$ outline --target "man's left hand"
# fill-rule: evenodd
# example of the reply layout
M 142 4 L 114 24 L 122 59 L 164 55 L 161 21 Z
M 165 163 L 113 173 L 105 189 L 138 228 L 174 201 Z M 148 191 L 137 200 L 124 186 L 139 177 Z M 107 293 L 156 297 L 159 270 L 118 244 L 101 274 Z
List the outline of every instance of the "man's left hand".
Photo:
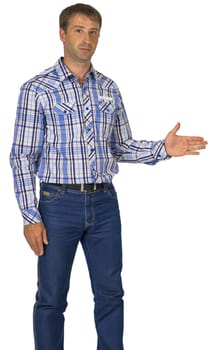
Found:
M 200 154 L 199 150 L 204 149 L 206 148 L 207 142 L 208 141 L 205 141 L 203 137 L 195 136 L 181 136 L 177 135 L 177 132 L 180 128 L 180 123 L 177 123 L 175 127 L 168 133 L 164 141 L 167 154 L 170 156 L 177 156 L 194 155 L 198 155 Z

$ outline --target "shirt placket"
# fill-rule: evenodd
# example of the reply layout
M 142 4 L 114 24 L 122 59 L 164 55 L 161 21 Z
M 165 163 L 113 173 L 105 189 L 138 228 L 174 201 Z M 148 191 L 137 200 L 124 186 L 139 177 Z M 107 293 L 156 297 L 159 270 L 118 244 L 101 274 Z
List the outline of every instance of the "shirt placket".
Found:
M 88 159 L 90 169 L 92 176 L 95 182 L 96 166 L 96 158 L 95 137 L 94 130 L 93 115 L 92 106 L 90 101 L 89 92 L 87 86 L 85 85 L 82 90 L 83 102 L 84 126 L 85 124 L 85 138 L 87 147 Z

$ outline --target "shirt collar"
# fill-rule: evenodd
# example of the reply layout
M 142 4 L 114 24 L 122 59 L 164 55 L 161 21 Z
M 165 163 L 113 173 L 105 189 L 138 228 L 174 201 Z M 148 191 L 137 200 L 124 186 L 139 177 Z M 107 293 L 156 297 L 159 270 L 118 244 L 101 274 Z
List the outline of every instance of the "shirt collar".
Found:
M 55 67 L 56 71 L 60 81 L 62 81 L 66 79 L 71 78 L 76 79 L 76 76 L 67 68 L 63 62 L 63 57 L 60 57 L 58 61 L 56 62 Z M 91 66 L 91 68 L 89 72 L 88 72 L 86 76 L 95 78 L 97 74 L 95 73 L 97 73 L 93 66 Z

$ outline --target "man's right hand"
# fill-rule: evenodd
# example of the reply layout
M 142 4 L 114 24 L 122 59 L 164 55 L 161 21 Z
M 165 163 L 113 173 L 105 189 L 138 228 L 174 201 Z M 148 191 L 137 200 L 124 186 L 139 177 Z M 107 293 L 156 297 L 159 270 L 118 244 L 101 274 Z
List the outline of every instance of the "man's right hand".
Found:
M 31 248 L 37 256 L 42 256 L 44 253 L 44 244 L 46 245 L 48 244 L 48 240 L 46 230 L 44 224 L 41 222 L 38 223 L 26 225 L 24 227 L 24 235 L 27 241 Z

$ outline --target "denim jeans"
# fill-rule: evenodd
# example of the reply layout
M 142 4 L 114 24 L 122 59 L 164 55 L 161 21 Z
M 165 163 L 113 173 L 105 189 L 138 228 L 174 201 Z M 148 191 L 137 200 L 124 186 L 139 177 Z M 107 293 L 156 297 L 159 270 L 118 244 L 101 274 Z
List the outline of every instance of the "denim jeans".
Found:
M 34 334 L 36 350 L 63 350 L 64 328 L 64 312 L 67 306 L 67 294 L 69 289 L 71 269 L 79 241 L 83 248 L 89 272 L 94 299 L 94 318 L 98 338 L 97 350 L 123 350 L 123 291 L 121 278 L 122 260 L 121 229 L 120 216 L 116 192 L 112 184 L 107 184 L 104 189 L 91 192 L 82 192 L 78 190 L 69 189 L 66 185 L 58 185 L 41 183 L 39 208 L 48 234 L 49 243 L 45 248 L 45 254 L 38 258 L 38 287 L 34 309 Z

